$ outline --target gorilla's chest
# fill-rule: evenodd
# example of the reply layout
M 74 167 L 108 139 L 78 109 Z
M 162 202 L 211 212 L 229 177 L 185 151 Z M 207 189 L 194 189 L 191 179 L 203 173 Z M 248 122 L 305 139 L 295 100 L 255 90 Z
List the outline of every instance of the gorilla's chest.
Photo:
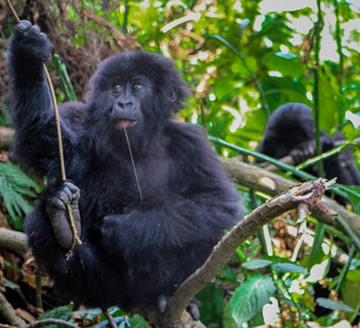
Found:
M 145 160 L 141 160 L 135 161 L 135 168 L 131 163 L 127 163 L 111 168 L 106 172 L 100 182 L 102 191 L 102 194 L 106 194 L 109 199 L 112 208 L 116 210 L 123 206 L 128 207 L 136 207 L 140 206 L 140 196 L 147 205 L 153 205 L 163 201 L 169 195 L 171 187 L 170 162 L 158 157 Z

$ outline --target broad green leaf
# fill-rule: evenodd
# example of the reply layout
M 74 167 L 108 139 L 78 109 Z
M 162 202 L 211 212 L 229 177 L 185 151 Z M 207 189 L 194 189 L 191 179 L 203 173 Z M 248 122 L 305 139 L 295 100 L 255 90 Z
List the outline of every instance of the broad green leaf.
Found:
M 354 312 L 354 309 L 353 309 L 345 304 L 342 304 L 334 301 L 330 299 L 324 298 L 317 298 L 316 300 L 319 305 L 320 306 L 324 308 L 332 310 L 336 310 L 344 312 Z
M 133 328 L 150 328 L 150 326 L 145 320 L 143 317 L 137 314 L 136 314 L 129 320 L 130 322 L 130 327 Z
M 259 275 L 255 275 L 241 285 L 241 287 L 237 289 L 233 295 L 230 300 L 232 317 L 233 317 L 239 327 L 246 322 L 255 316 L 258 312 L 262 310 L 263 306 L 268 303 L 271 296 L 275 293 L 276 289 L 275 285 L 271 277 L 267 276 Z
M 295 54 L 287 53 L 276 52 L 274 53 L 269 53 L 264 57 L 263 62 L 269 69 L 280 72 L 283 76 L 294 77 L 301 77 L 304 72 L 304 66 L 299 59 Z
M 293 273 L 298 273 L 306 275 L 308 274 L 308 271 L 304 268 L 301 266 L 291 263 L 277 263 L 272 266 L 273 269 L 277 272 L 286 273 L 284 272 Z
M 254 259 L 256 260 L 252 260 L 246 263 L 242 264 L 242 267 L 249 270 L 254 270 L 266 267 L 274 263 L 268 260 L 258 259 Z
M 72 318 L 73 310 L 73 306 L 74 305 L 70 304 L 69 305 L 57 307 L 49 311 L 46 311 L 44 315 L 38 318 L 39 320 L 50 319 L 60 319 L 66 321 L 70 321 Z M 59 326 L 57 325 L 46 325 L 47 328 L 59 328 Z

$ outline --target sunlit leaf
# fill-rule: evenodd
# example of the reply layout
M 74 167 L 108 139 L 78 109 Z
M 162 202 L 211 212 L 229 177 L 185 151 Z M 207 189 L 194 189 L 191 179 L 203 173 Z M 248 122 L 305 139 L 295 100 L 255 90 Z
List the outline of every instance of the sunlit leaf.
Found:
M 308 274 L 308 271 L 304 268 L 301 266 L 291 263 L 276 263 L 278 264 L 274 264 L 272 267 L 275 271 L 284 273 L 288 272 L 289 273 L 298 273 L 306 275 Z
M 246 263 L 244 263 L 243 262 L 242 267 L 249 270 L 254 270 L 266 267 L 272 264 L 272 262 L 268 260 L 259 259 L 255 259 L 250 261 Z
M 299 59 L 295 54 L 287 53 L 276 52 L 274 53 L 269 53 L 265 56 L 263 60 L 265 65 L 271 70 L 278 71 L 284 76 L 295 77 L 299 77 L 303 75 L 304 70 L 304 66 Z
M 334 301 L 330 299 L 324 298 L 317 298 L 316 300 L 319 305 L 319 306 L 332 310 L 336 310 L 344 312 L 354 312 L 354 309 L 353 309 L 345 304 L 342 304 Z
M 271 277 L 261 275 L 257 275 L 252 277 L 244 283 L 237 289 L 233 295 L 230 300 L 232 317 L 233 317 L 239 327 L 246 322 L 252 318 L 260 311 L 261 311 L 263 306 L 268 303 L 270 298 L 275 292 L 276 288 L 273 281 Z

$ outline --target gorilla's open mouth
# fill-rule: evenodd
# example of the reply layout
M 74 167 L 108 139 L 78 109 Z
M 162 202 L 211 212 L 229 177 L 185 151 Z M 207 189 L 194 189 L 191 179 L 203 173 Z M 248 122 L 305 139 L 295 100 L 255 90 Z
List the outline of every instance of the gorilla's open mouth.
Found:
M 115 124 L 116 128 L 120 129 L 129 128 L 134 126 L 138 123 L 137 122 L 136 120 L 126 119 L 120 119 L 115 122 Z

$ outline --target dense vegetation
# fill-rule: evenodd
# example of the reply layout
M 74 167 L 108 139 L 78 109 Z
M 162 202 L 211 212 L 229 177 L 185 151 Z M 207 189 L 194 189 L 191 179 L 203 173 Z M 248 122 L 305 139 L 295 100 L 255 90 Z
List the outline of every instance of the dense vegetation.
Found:
M 349 143 L 359 136 L 360 50 L 360 10 L 355 1 L 335 0 L 302 1 L 201 0 L 165 1 L 141 0 L 109 1 L 31 1 L 12 1 L 20 17 L 34 22 L 50 35 L 56 55 L 50 66 L 59 102 L 85 98 L 88 79 L 100 60 L 119 51 L 142 48 L 172 58 L 194 92 L 179 119 L 205 126 L 210 136 L 225 140 L 231 147 L 215 143 L 216 150 L 224 157 L 233 157 L 242 152 L 242 148 L 253 151 L 263 135 L 267 120 L 272 111 L 286 102 L 300 102 L 319 109 L 319 126 L 333 136 L 339 129 Z M 239 246 L 231 261 L 219 272 L 217 280 L 200 292 L 198 298 L 201 302 L 201 321 L 209 328 L 251 327 L 270 325 L 284 327 L 329 327 L 341 321 L 342 327 L 359 324 L 360 297 L 360 235 L 346 233 L 334 227 L 318 223 L 316 219 L 310 217 L 303 238 L 298 238 L 294 235 L 296 214 L 291 213 L 277 219 Z M 45 183 L 27 176 L 15 165 L 10 163 L 5 145 L 0 154 L 1 226 L 21 231 L 24 216 Z M 36 298 L 33 263 L 24 262 L 23 254 L 1 250 L 0 290 L 15 308 L 22 308 L 18 315 L 30 321 L 42 313 Z M 47 281 L 43 276 L 43 298 L 45 317 L 73 320 L 81 326 L 100 325 L 99 321 L 106 320 L 98 309 L 92 310 L 75 309 L 72 305 L 60 307 L 61 301 L 54 297 Z M 0 19 L 2 28 L 0 32 L 0 128 L 10 126 L 9 119 L 5 59 L 8 39 L 16 22 L 10 14 L 5 1 L 0 1 Z M 256 193 L 238 185 L 247 213 L 270 196 L 261 193 Z M 342 188 L 352 205 L 347 209 L 360 215 L 360 188 Z M 137 315 L 121 320 L 120 327 L 149 327 L 143 319 Z M 360 166 L 360 152 L 356 145 L 353 152 Z M 112 309 L 113 317 L 120 317 L 124 315 L 119 309 Z M 244 160 L 252 162 L 254 156 L 244 156 Z M 290 178 L 289 173 L 283 172 L 283 176 Z

